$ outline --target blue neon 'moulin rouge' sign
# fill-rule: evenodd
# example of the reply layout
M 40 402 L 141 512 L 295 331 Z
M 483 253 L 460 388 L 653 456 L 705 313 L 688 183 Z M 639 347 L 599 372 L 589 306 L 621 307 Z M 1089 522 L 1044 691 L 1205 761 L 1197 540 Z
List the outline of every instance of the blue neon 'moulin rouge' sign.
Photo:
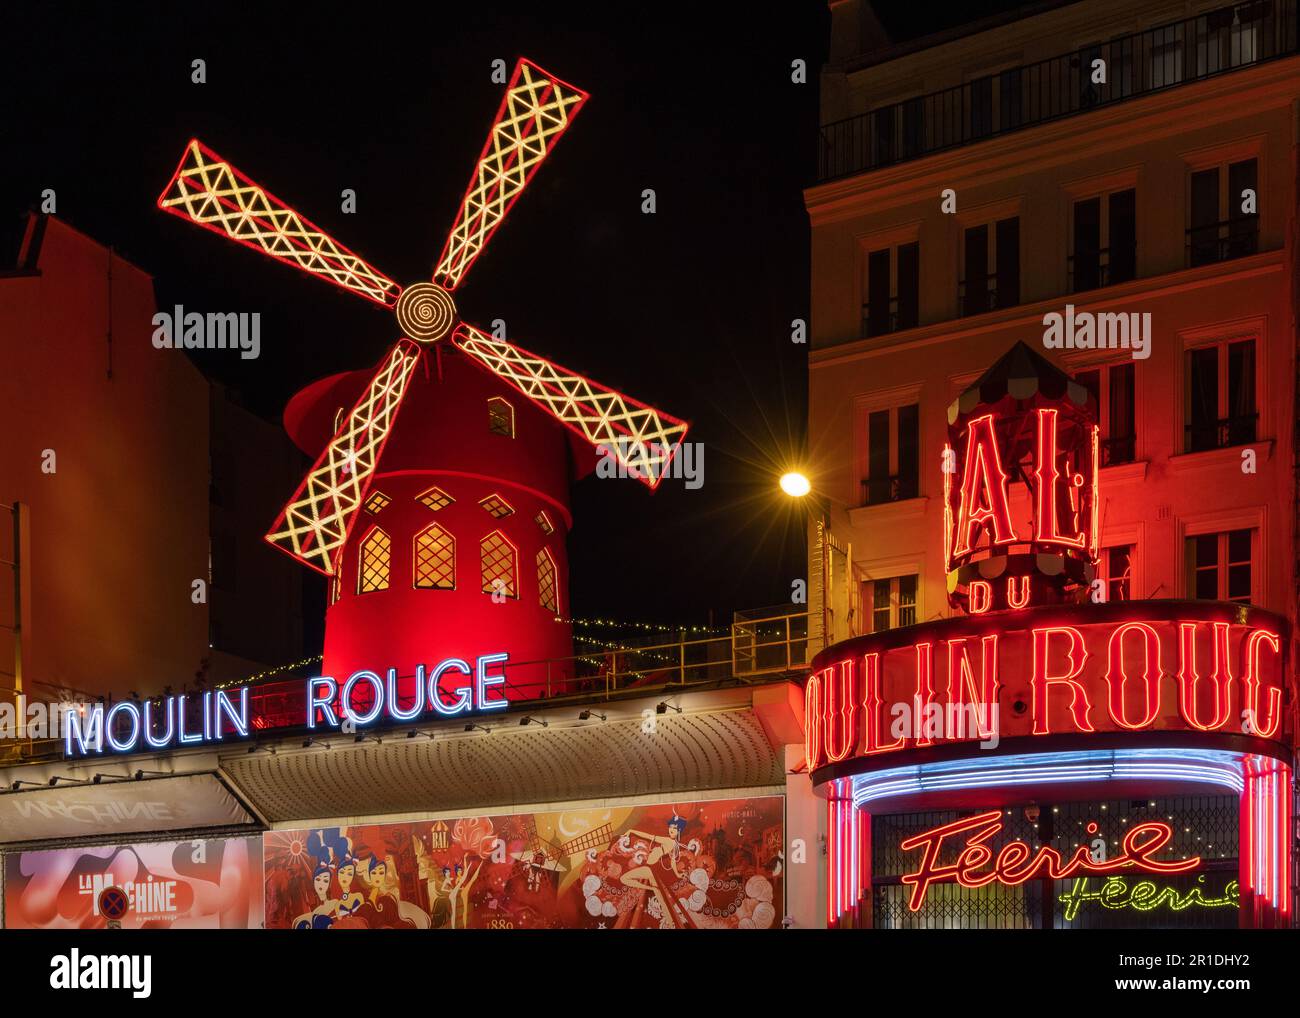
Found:
M 341 686 L 333 677 L 323 676 L 307 679 L 306 728 L 354 729 L 375 723 L 385 714 L 392 722 L 410 722 L 428 713 L 445 718 L 506 708 L 505 676 L 500 669 L 509 659 L 505 652 L 479 656 L 473 665 L 461 658 L 447 658 L 431 669 L 418 665 L 407 706 L 398 695 L 398 670 L 389 667 L 383 676 L 372 670 L 357 670 Z M 249 687 L 240 687 L 234 690 L 174 695 L 155 701 L 121 701 L 110 706 L 98 704 L 67 710 L 64 715 L 64 754 L 67 758 L 108 753 L 147 752 L 213 743 L 249 735 Z M 352 707 L 355 694 L 364 689 L 370 691 L 369 706 L 360 712 Z M 443 683 L 463 678 L 460 684 L 444 690 Z M 199 704 L 197 720 L 191 702 Z

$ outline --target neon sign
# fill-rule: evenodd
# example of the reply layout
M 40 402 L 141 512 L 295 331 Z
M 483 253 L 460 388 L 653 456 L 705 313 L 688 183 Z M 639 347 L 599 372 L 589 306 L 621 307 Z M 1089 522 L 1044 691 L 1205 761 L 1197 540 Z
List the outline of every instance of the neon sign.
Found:
M 341 685 L 332 677 L 324 676 L 307 679 L 305 727 L 358 728 L 377 722 L 384 715 L 394 723 L 412 722 L 430 712 L 444 718 L 507 708 L 503 667 L 509 657 L 505 652 L 479 656 L 473 665 L 461 658 L 449 657 L 430 670 L 418 665 L 413 680 L 402 681 L 393 667 L 383 675 L 366 669 L 355 672 Z M 235 689 L 165 697 L 158 701 L 121 701 L 107 707 L 103 704 L 67 710 L 64 715 L 64 757 L 156 751 L 213 743 L 249 735 L 249 686 Z
M 356 728 L 371 724 L 385 714 L 396 723 L 412 721 L 429 711 L 443 717 L 454 717 L 471 712 L 504 709 L 509 705 L 504 693 L 489 695 L 489 690 L 506 685 L 505 675 L 492 670 L 509 659 L 506 653 L 479 656 L 474 667 L 461 658 L 447 658 L 431 670 L 419 665 L 410 688 L 410 705 L 404 705 L 399 690 L 399 680 L 396 669 L 389 668 L 384 679 L 375 671 L 361 670 L 353 673 L 340 688 L 334 677 L 324 676 L 308 680 L 306 727 L 313 729 L 320 723 L 332 728 L 340 728 L 346 721 Z M 455 681 L 457 676 L 466 680 L 451 690 L 444 689 L 443 683 Z M 370 696 L 356 696 L 365 690 Z M 358 699 L 365 705 L 357 708 Z
M 1056 366 L 1023 344 L 1017 344 L 949 407 L 944 492 L 944 553 L 950 603 L 971 615 L 1040 603 L 1061 603 L 1079 594 L 1092 580 L 1099 547 L 1098 495 L 1099 435 L 1094 398 Z
M 1037 736 L 1172 731 L 1282 739 L 1285 718 L 1282 620 L 1253 609 L 1229 622 L 1218 605 L 1169 602 L 1159 606 L 1150 602 L 1146 618 L 1126 617 L 1131 605 L 1100 606 L 1071 617 L 1052 607 L 1029 609 L 1015 617 L 1001 617 L 1002 627 L 990 632 L 991 619 L 968 617 L 914 628 L 910 643 L 904 630 L 847 640 L 816 657 L 805 690 L 805 749 L 810 768 L 946 743 Z M 901 710 L 927 722 L 901 734 L 895 722 Z M 958 715 L 972 720 L 962 728 L 928 722 Z
M 1149 912 L 1165 906 L 1172 912 L 1180 912 L 1192 907 L 1214 908 L 1219 907 L 1239 908 L 1240 897 L 1238 880 L 1230 880 L 1219 897 L 1205 897 L 1202 888 L 1206 877 L 1202 875 L 1197 878 L 1198 883 L 1184 893 L 1170 886 L 1160 888 L 1152 881 L 1140 881 L 1130 888 L 1125 878 L 1110 875 L 1098 891 L 1088 891 L 1088 877 L 1077 877 L 1068 892 L 1059 896 L 1059 901 L 1065 905 L 1063 919 L 1068 922 L 1076 919 L 1083 904 L 1094 902 L 1111 911 L 1130 909 L 1141 912 Z
M 85 756 L 106 752 L 125 753 L 181 747 L 223 740 L 228 723 L 235 734 L 246 737 L 249 731 L 248 688 L 242 687 L 234 690 L 164 697 L 159 701 L 119 701 L 106 708 L 104 704 L 96 704 L 87 709 L 69 709 L 64 714 L 64 757 Z M 192 702 L 200 705 L 199 727 L 191 728 L 193 711 L 188 708 Z
M 1165 874 L 1184 873 L 1201 866 L 1200 856 L 1174 861 L 1151 858 L 1172 840 L 1172 828 L 1164 822 L 1146 822 L 1134 825 L 1125 834 L 1120 855 L 1101 861 L 1093 860 L 1091 847 L 1083 844 L 1066 860 L 1052 847 L 1042 846 L 1035 852 L 1025 841 L 1007 842 L 996 852 L 986 843 L 1004 829 L 1002 812 L 996 810 L 957 820 L 903 840 L 899 847 L 905 851 L 923 847 L 923 856 L 917 871 L 902 876 L 901 882 L 912 887 L 908 908 L 915 913 L 922 907 L 931 884 L 953 880 L 965 888 L 978 888 L 994 882 L 1013 887 L 1034 879 L 1066 879 L 1083 874 L 1110 874 L 1130 868 Z M 964 835 L 964 843 L 953 863 L 942 864 L 938 861 L 945 842 L 952 837 Z M 1094 835 L 1099 827 L 1092 821 L 1085 830 Z

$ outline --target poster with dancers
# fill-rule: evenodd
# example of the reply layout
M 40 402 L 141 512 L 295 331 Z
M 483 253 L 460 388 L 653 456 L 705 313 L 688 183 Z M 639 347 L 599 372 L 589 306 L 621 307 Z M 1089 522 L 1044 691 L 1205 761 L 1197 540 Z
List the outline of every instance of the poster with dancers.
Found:
M 780 926 L 784 903 L 784 799 L 767 797 L 451 818 L 388 824 L 268 832 L 264 835 L 266 927 L 309 929 L 390 928 L 417 929 L 514 929 L 521 928 L 762 929 Z

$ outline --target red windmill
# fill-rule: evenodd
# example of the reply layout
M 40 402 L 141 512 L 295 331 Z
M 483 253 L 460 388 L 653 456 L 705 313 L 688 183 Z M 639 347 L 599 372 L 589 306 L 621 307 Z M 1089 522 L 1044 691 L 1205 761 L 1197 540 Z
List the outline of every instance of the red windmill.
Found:
M 570 526 L 569 482 L 592 468 L 599 449 L 654 489 L 662 478 L 688 425 L 461 321 L 451 295 L 588 96 L 526 60 L 519 60 L 436 266 L 434 281 L 399 286 L 196 140 L 191 141 L 158 206 L 395 311 L 401 338 L 373 371 L 354 371 L 320 379 L 294 396 L 285 411 L 286 429 L 315 462 L 265 539 L 331 579 L 323 671 L 341 680 L 356 670 L 396 668 L 402 677 L 454 654 L 471 662 L 476 655 L 508 651 L 514 663 L 571 656 L 571 628 L 558 618 L 567 607 L 566 533 Z M 543 679 L 540 670 L 507 669 L 511 699 L 534 694 Z

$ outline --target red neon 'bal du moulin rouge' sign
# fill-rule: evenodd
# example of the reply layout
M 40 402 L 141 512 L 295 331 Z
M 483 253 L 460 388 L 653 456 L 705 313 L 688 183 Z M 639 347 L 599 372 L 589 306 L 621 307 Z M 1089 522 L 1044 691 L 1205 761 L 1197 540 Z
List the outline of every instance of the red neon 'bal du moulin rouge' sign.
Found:
M 1234 615 L 1219 604 L 1182 602 L 1133 602 L 1081 609 L 1043 608 L 999 616 L 963 618 L 844 642 L 817 657 L 805 691 L 805 740 L 809 768 L 952 742 L 971 742 L 1027 736 L 1155 731 L 1229 734 L 1281 740 L 1285 717 L 1282 619 L 1250 608 Z

